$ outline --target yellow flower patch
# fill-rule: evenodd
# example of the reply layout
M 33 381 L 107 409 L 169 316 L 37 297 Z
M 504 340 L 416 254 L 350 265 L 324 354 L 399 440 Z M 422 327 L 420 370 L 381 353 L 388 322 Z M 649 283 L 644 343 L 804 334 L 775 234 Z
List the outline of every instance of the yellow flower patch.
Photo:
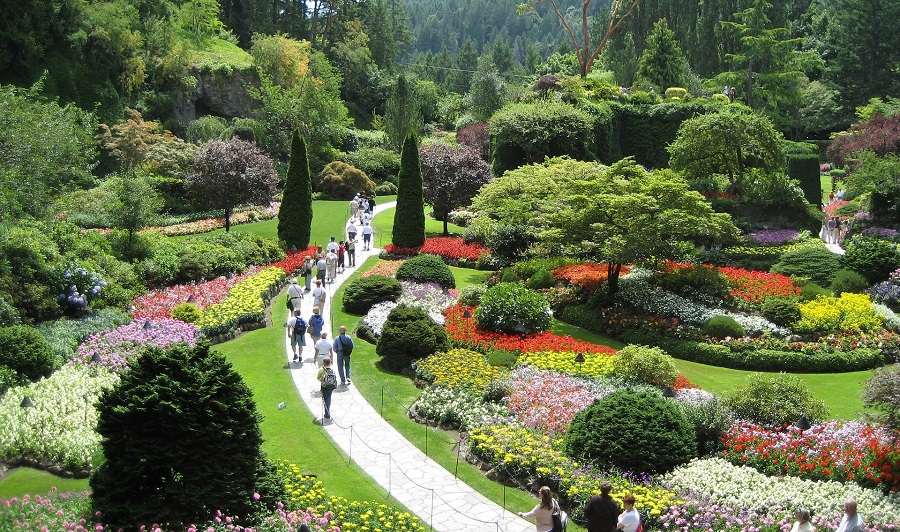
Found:
M 438 352 L 416 363 L 417 374 L 424 379 L 436 385 L 452 388 L 460 388 L 481 389 L 487 384 L 508 374 L 508 369 L 490 365 L 484 355 L 478 352 L 466 349 L 454 349 L 444 352 Z
M 576 353 L 561 351 L 542 351 L 544 352 L 522 353 L 518 359 L 519 363 L 532 366 L 541 369 L 583 377 L 600 377 L 612 375 L 612 364 L 613 356 L 600 353 L 584 353 L 584 363 L 575 363 Z

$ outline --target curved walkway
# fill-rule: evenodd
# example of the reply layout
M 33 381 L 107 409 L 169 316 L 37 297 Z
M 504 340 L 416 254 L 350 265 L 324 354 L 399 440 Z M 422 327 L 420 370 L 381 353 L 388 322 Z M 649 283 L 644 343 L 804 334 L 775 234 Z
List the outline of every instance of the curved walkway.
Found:
M 534 531 L 534 524 L 519 518 L 474 490 L 416 448 L 380 416 L 352 384 L 338 386 L 332 397 L 332 419 L 323 420 L 323 405 L 318 392 L 319 384 L 311 347 L 306 345 L 302 363 L 293 363 L 289 339 L 285 337 L 285 354 L 294 382 L 301 397 L 323 430 L 370 476 L 400 502 L 435 530 L 484 532 L 497 531 L 525 532 Z M 348 267 L 333 283 L 327 285 L 329 296 L 323 315 L 325 319 L 324 331 L 334 331 L 329 315 L 335 290 L 356 268 Z M 379 250 L 362 251 L 360 246 L 357 252 L 357 265 L 362 265 L 369 256 L 378 254 Z M 303 317 L 307 318 L 312 312 L 312 297 L 304 297 L 301 307 Z M 395 206 L 395 201 L 375 207 L 375 214 Z

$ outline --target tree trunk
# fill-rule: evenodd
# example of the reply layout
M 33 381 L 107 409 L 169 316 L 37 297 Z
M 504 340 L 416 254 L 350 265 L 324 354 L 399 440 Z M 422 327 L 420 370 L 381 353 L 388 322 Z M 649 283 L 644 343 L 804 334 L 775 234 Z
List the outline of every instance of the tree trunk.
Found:
M 230 216 L 232 213 L 232 209 L 225 209 L 225 229 L 226 233 L 230 231 L 231 224 L 230 220 Z
M 619 263 L 612 263 L 611 261 L 608 265 L 608 296 L 611 300 L 618 290 L 618 283 L 620 271 L 622 265 Z
M 445 237 L 449 236 L 448 225 L 448 217 L 449 216 L 445 215 L 443 221 L 443 234 Z

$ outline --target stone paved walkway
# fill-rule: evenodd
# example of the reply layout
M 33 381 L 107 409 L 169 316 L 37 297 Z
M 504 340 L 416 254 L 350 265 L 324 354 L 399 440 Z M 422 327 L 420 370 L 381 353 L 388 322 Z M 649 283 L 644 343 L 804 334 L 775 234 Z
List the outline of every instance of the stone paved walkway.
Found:
M 531 508 L 519 508 L 507 511 L 480 494 L 429 458 L 388 424 L 357 390 L 353 384 L 338 386 L 332 397 L 332 420 L 323 420 L 323 406 L 308 336 L 302 363 L 293 363 L 289 341 L 286 336 L 286 355 L 294 382 L 301 397 L 324 431 L 368 474 L 395 498 L 435 530 L 451 532 L 468 531 L 489 532 L 493 531 L 528 532 L 534 530 L 534 524 L 517 517 L 515 512 L 527 511 Z M 327 285 L 329 296 L 324 313 L 325 327 L 331 341 L 337 328 L 331 322 L 331 305 L 341 304 L 332 300 L 334 291 L 357 268 L 347 268 L 334 283 Z M 358 244 L 356 265 L 362 265 L 369 256 L 376 255 L 381 250 L 364 251 Z M 301 307 L 304 320 L 311 315 L 312 297 L 305 297 Z M 395 206 L 395 202 L 376 206 L 375 213 Z M 386 236 L 375 234 L 374 242 L 388 241 Z M 346 235 L 334 235 L 339 241 Z M 343 324 L 350 328 L 355 324 Z

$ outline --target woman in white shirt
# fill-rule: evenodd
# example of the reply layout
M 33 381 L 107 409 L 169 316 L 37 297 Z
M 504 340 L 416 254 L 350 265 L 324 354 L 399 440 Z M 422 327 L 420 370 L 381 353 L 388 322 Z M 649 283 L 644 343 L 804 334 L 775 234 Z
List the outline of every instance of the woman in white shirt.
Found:
M 640 526 L 640 516 L 638 512 L 634 507 L 635 502 L 635 498 L 632 494 L 628 494 L 623 499 L 623 503 L 624 511 L 620 514 L 618 519 L 617 528 L 626 532 L 636 532 Z
M 553 499 L 550 487 L 542 486 L 539 491 L 541 502 L 528 513 L 519 512 L 518 516 L 525 519 L 535 518 L 535 528 L 536 532 L 550 532 L 553 528 L 553 521 L 552 516 L 554 511 L 559 512 L 559 507 L 557 501 Z
M 814 532 L 815 528 L 810 524 L 810 512 L 804 508 L 797 508 L 795 515 L 796 520 L 791 529 L 791 532 Z

